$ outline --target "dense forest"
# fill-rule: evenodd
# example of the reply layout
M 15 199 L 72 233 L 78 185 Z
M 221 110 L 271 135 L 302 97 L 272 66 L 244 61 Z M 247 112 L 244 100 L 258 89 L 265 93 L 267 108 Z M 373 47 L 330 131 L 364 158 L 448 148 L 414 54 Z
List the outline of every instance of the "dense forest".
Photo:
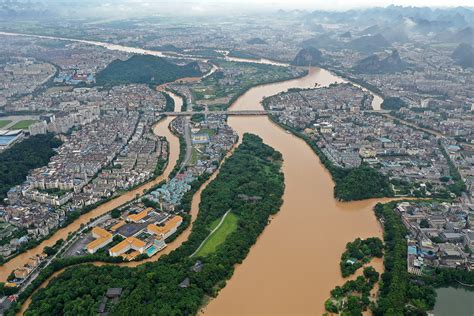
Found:
M 173 112 L 175 109 L 175 103 L 173 98 L 167 93 L 164 92 L 162 93 L 165 98 L 166 102 L 165 109 L 163 109 L 167 112 Z
M 380 172 L 369 166 L 362 165 L 358 167 L 350 169 L 345 169 L 339 168 L 337 172 L 333 173 L 333 177 L 336 183 L 334 190 L 335 197 L 341 200 L 359 200 L 376 197 L 393 196 L 388 177 L 380 173 Z
M 381 105 L 381 108 L 385 110 L 393 110 L 397 111 L 403 107 L 407 107 L 408 106 L 406 102 L 398 97 L 386 97 L 383 101 Z
M 373 257 L 381 258 L 383 255 L 383 244 L 380 239 L 375 237 L 364 239 L 357 238 L 352 242 L 347 243 L 346 247 L 346 251 L 342 254 L 340 263 L 341 273 L 343 277 L 346 277 L 353 274 L 361 267 L 365 264 L 369 262 Z
M 121 315 L 185 315 L 196 314 L 202 305 L 205 296 L 214 297 L 232 275 L 235 265 L 242 262 L 249 250 L 267 224 L 269 216 L 277 212 L 281 206 L 284 187 L 283 175 L 280 170 L 282 155 L 263 143 L 259 137 L 251 134 L 245 134 L 242 143 L 223 164 L 219 174 L 206 188 L 202 193 L 200 210 L 188 240 L 180 247 L 168 255 L 163 256 L 158 262 L 145 264 L 135 268 L 108 266 L 81 265 L 68 269 L 55 279 L 44 289 L 40 289 L 33 295 L 30 307 L 26 315 L 77 315 L 96 314 L 100 301 L 109 287 L 123 287 L 123 294 L 117 305 L 112 307 L 108 314 Z M 197 248 L 210 232 L 210 225 L 230 208 L 238 217 L 238 226 L 213 253 L 201 258 L 203 268 L 198 270 L 192 269 L 198 259 L 188 258 Z M 251 199 L 242 197 L 259 197 Z
M 20 184 L 25 181 L 29 171 L 33 169 L 46 165 L 55 153 L 54 148 L 61 146 L 61 141 L 52 134 L 48 134 L 44 135 L 38 135 L 32 136 L 16 144 L 10 148 L 0 153 L 0 201 L 3 201 L 9 189 L 16 185 Z
M 102 86 L 111 86 L 125 84 L 146 84 L 157 85 L 174 81 L 181 78 L 202 76 L 198 63 L 194 62 L 181 66 L 173 63 L 163 58 L 147 55 L 135 55 L 126 61 L 116 60 L 112 62 L 103 70 L 97 74 L 96 83 Z

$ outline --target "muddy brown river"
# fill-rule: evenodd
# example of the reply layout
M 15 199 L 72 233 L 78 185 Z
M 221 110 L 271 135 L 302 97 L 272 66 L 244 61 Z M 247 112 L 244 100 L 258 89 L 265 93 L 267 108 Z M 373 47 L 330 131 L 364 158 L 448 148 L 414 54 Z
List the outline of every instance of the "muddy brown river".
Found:
M 324 303 L 333 287 L 344 282 L 339 270 L 339 260 L 346 243 L 358 237 L 382 236 L 382 230 L 374 215 L 372 208 L 380 199 L 345 203 L 337 202 L 333 197 L 333 182 L 327 170 L 323 167 L 318 158 L 302 140 L 290 134 L 270 121 L 267 117 L 254 117 L 231 116 L 228 123 L 241 135 L 247 131 L 259 135 L 266 143 L 282 153 L 284 158 L 283 169 L 285 180 L 284 202 L 280 211 L 266 228 L 241 265 L 237 266 L 234 274 L 225 287 L 202 311 L 205 315 L 321 315 L 324 311 Z M 72 224 L 60 230 L 49 239 L 37 247 L 11 260 L 0 267 L 0 281 L 4 281 L 11 271 L 25 262 L 30 257 L 41 252 L 44 247 L 53 245 L 60 238 L 65 239 L 69 233 L 76 231 L 81 224 L 133 199 L 139 193 L 166 178 L 171 170 L 179 154 L 179 141 L 167 128 L 172 118 L 167 118 L 155 126 L 155 133 L 167 137 L 170 143 L 170 163 L 162 176 L 105 204 L 82 216 Z M 293 80 L 254 87 L 244 94 L 232 105 L 231 110 L 262 110 L 261 101 L 264 97 L 273 95 L 292 88 L 307 88 L 345 81 L 323 69 L 312 68 L 307 76 Z M 161 254 L 166 253 L 179 246 L 189 235 L 189 228 Z M 194 196 L 191 214 L 196 218 L 201 190 Z M 382 98 L 374 96 L 373 108 L 379 111 Z M 374 263 L 377 270 L 382 271 L 382 263 L 380 259 Z M 110 49 L 126 50 L 121 47 L 99 44 Z M 158 255 L 148 260 L 158 260 Z M 99 45 L 88 40 L 87 44 Z M 139 263 L 128 263 L 129 267 Z
M 204 315 L 321 315 L 324 311 L 324 303 L 333 287 L 344 283 L 339 267 L 339 261 L 346 243 L 358 237 L 363 238 L 382 235 L 381 227 L 374 215 L 372 208 L 380 199 L 344 203 L 338 202 L 333 198 L 333 182 L 328 171 L 323 167 L 318 158 L 304 141 L 290 134 L 270 121 L 267 117 L 242 117 L 230 116 L 229 125 L 241 135 L 247 131 L 259 135 L 264 142 L 282 153 L 284 159 L 283 170 L 285 177 L 285 185 L 284 202 L 280 211 L 266 228 L 241 265 L 237 266 L 234 274 L 217 298 L 211 301 L 203 310 Z M 261 101 L 265 96 L 273 95 L 291 88 L 308 88 L 317 83 L 323 86 L 341 80 L 325 70 L 313 68 L 307 77 L 275 84 L 256 87 L 248 91 L 232 105 L 231 110 L 262 110 Z M 374 263 L 377 270 L 382 271 L 382 263 L 380 259 Z
M 0 282 L 5 282 L 8 276 L 15 268 L 23 266 L 27 262 L 30 257 L 35 256 L 43 252 L 44 247 L 54 245 L 58 239 L 66 239 L 69 234 L 79 230 L 81 224 L 87 223 L 91 220 L 104 214 L 119 206 L 124 204 L 134 199 L 137 194 L 143 194 L 143 192 L 167 178 L 169 174 L 172 170 L 179 155 L 179 140 L 168 128 L 170 122 L 172 121 L 173 117 L 167 117 L 154 125 L 154 134 L 166 137 L 169 143 L 169 162 L 162 175 L 151 181 L 145 184 L 123 194 L 81 216 L 71 224 L 59 230 L 48 239 L 44 241 L 34 248 L 27 251 L 17 256 L 0 266 Z M 176 107 L 176 111 L 180 111 L 182 99 L 174 94 L 170 93 L 175 101 Z

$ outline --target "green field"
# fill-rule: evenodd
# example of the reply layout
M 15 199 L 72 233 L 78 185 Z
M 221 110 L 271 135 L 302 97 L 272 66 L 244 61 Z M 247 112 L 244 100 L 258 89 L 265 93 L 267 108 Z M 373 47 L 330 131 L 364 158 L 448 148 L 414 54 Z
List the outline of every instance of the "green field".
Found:
M 36 120 L 21 120 L 23 121 L 19 121 L 9 128 L 9 129 L 13 130 L 20 129 L 26 129 L 31 125 L 37 122 Z
M 229 212 L 221 225 L 205 242 L 200 249 L 195 255 L 198 256 L 205 256 L 209 254 L 214 252 L 220 244 L 221 244 L 225 241 L 226 237 L 236 230 L 238 225 L 238 216 L 231 212 Z M 211 229 L 213 229 L 217 226 L 221 219 L 219 219 L 211 224 Z
M 6 126 L 11 123 L 11 120 L 0 120 L 0 129 Z

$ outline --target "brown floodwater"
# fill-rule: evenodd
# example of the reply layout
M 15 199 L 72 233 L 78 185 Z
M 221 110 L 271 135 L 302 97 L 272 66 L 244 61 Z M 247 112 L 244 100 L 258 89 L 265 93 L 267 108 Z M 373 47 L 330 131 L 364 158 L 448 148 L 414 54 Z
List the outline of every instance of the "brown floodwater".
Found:
M 284 202 L 280 211 L 271 221 L 249 253 L 243 264 L 237 266 L 234 274 L 217 298 L 211 301 L 203 310 L 204 314 L 213 315 L 312 315 L 324 313 L 324 301 L 328 298 L 330 290 L 336 285 L 342 285 L 345 281 L 340 275 L 339 260 L 346 243 L 358 237 L 382 237 L 382 230 L 373 213 L 373 206 L 388 199 L 369 200 L 345 203 L 338 202 L 333 197 L 333 182 L 328 172 L 321 164 L 318 158 L 304 141 L 288 133 L 265 117 L 234 117 L 229 117 L 229 124 L 241 136 L 246 132 L 257 134 L 269 145 L 280 151 L 284 157 L 283 170 L 285 177 L 285 187 Z M 314 87 L 316 83 L 323 86 L 343 80 L 322 69 L 312 68 L 307 76 L 294 80 L 252 88 L 232 105 L 231 110 L 262 110 L 260 103 L 265 96 L 270 96 L 291 88 L 305 88 Z M 168 131 L 167 124 L 172 119 L 168 118 L 155 126 L 155 133 L 168 137 L 174 157 L 170 154 L 170 162 L 174 162 L 179 152 L 179 145 L 176 138 Z M 146 261 L 154 261 L 177 247 L 188 238 L 190 232 L 190 227 L 164 250 Z M 191 214 L 193 219 L 197 216 L 201 192 L 205 184 L 193 199 Z M 379 272 L 383 269 L 382 260 L 375 260 L 373 264 Z M 144 261 L 120 264 L 127 266 L 137 266 Z M 26 309 L 29 304 L 27 300 L 22 310 Z M 379 103 L 376 98 L 373 103 Z
M 169 143 L 169 161 L 162 175 L 157 178 L 121 195 L 81 216 L 71 224 L 57 231 L 53 236 L 39 244 L 39 245 L 17 256 L 0 266 L 0 282 L 5 282 L 9 274 L 15 269 L 24 265 L 30 257 L 37 255 L 43 252 L 44 247 L 54 245 L 60 239 L 66 239 L 68 235 L 80 229 L 81 224 L 87 223 L 91 220 L 104 214 L 119 206 L 124 204 L 136 198 L 137 194 L 142 195 L 148 189 L 167 178 L 174 167 L 179 155 L 179 140 L 168 128 L 169 124 L 173 119 L 173 117 L 166 117 L 155 125 L 153 128 L 155 134 L 161 136 L 165 136 Z M 175 101 L 175 110 L 180 112 L 182 99 L 175 94 L 169 93 Z
M 335 200 L 333 196 L 333 182 L 328 171 L 323 167 L 318 158 L 304 141 L 288 133 L 265 117 L 241 117 L 231 116 L 228 124 L 241 135 L 246 132 L 258 134 L 264 142 L 282 153 L 284 161 L 282 169 L 285 176 L 285 192 L 283 198 L 284 202 L 278 214 L 274 216 L 242 264 L 236 267 L 234 274 L 225 287 L 202 311 L 206 315 L 321 315 L 324 311 L 324 302 L 328 297 L 331 289 L 345 282 L 340 273 L 339 261 L 346 244 L 356 238 L 382 237 L 382 229 L 374 215 L 373 208 L 376 203 L 385 199 L 359 201 L 342 203 Z M 341 80 L 327 71 L 313 68 L 307 77 L 279 83 L 252 88 L 232 105 L 231 110 L 262 110 L 261 100 L 265 97 L 293 88 L 310 88 L 316 83 L 322 86 Z M 374 264 L 378 271 L 383 271 L 382 260 L 376 260 Z

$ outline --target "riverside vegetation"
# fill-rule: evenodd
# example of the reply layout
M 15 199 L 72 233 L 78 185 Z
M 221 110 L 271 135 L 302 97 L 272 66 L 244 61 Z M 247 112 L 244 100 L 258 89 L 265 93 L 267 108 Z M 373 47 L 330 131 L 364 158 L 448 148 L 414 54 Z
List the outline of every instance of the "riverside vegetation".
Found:
M 362 312 L 367 310 L 371 303 L 370 298 L 370 292 L 379 279 L 379 274 L 372 266 L 368 266 L 363 269 L 363 274 L 354 280 L 350 280 L 346 282 L 341 286 L 336 286 L 331 292 L 331 297 L 325 303 L 325 310 L 331 313 L 340 313 L 343 315 L 362 315 Z M 383 242 L 378 238 L 373 237 L 362 240 L 359 237 L 352 242 L 347 243 L 346 247 L 346 251 L 342 254 L 340 263 L 341 273 L 343 277 L 347 277 L 353 274 L 360 268 L 374 257 L 382 258 L 383 252 Z
M 37 135 L 30 137 L 6 150 L 0 154 L 0 200 L 3 201 L 9 189 L 16 185 L 20 184 L 24 181 L 30 170 L 46 165 L 55 153 L 54 149 L 60 146 L 62 142 L 51 134 L 44 135 Z
M 177 65 L 163 58 L 147 55 L 134 55 L 126 61 L 116 60 L 110 63 L 105 69 L 98 73 L 96 80 L 98 85 L 110 87 L 116 85 L 137 83 L 135 84 L 149 84 L 154 86 L 173 81 L 181 78 L 190 77 L 197 77 L 202 75 L 199 66 L 196 62 L 192 62 L 186 65 L 182 66 Z
M 349 201 L 383 197 L 390 197 L 394 195 L 388 177 L 379 172 L 375 169 L 365 164 L 359 166 L 354 168 L 344 168 L 334 165 L 326 156 L 317 145 L 316 140 L 311 138 L 301 131 L 280 122 L 277 116 L 270 114 L 271 120 L 305 141 L 319 158 L 321 162 L 330 173 L 332 178 L 335 183 L 334 190 L 334 197 L 342 201 Z M 262 104 L 267 111 L 266 100 L 265 99 Z
M 452 286 L 457 287 L 461 286 L 460 281 L 467 284 L 474 284 L 474 272 L 464 270 L 437 268 L 431 271 L 427 271 L 423 276 L 415 276 L 408 273 L 407 268 L 407 243 L 406 239 L 407 231 L 401 219 L 394 211 L 397 202 L 392 202 L 385 204 L 377 204 L 375 208 L 375 213 L 378 218 L 383 220 L 384 230 L 384 264 L 385 270 L 381 277 L 380 291 L 377 303 L 373 311 L 375 316 L 382 315 L 424 315 L 428 311 L 433 309 L 436 299 L 436 295 L 435 288 Z
M 284 187 L 284 180 L 281 171 L 281 154 L 263 143 L 260 137 L 250 134 L 244 134 L 242 143 L 223 164 L 217 177 L 202 192 L 200 210 L 188 240 L 179 248 L 155 263 L 148 263 L 136 268 L 129 268 L 114 266 L 104 266 L 82 265 L 67 269 L 44 289 L 39 289 L 32 297 L 32 302 L 26 315 L 47 314 L 69 314 L 79 315 L 96 313 L 102 297 L 109 287 L 122 287 L 124 292 L 118 304 L 114 306 L 110 312 L 114 314 L 196 314 L 204 301 L 205 297 L 214 297 L 232 275 L 235 264 L 241 263 L 256 240 L 267 224 L 270 215 L 276 213 L 281 206 Z M 213 251 L 200 258 L 203 269 L 198 272 L 192 269 L 197 260 L 189 257 L 209 234 L 213 223 L 224 215 L 229 209 L 238 217 L 237 229 L 226 237 L 224 242 Z

